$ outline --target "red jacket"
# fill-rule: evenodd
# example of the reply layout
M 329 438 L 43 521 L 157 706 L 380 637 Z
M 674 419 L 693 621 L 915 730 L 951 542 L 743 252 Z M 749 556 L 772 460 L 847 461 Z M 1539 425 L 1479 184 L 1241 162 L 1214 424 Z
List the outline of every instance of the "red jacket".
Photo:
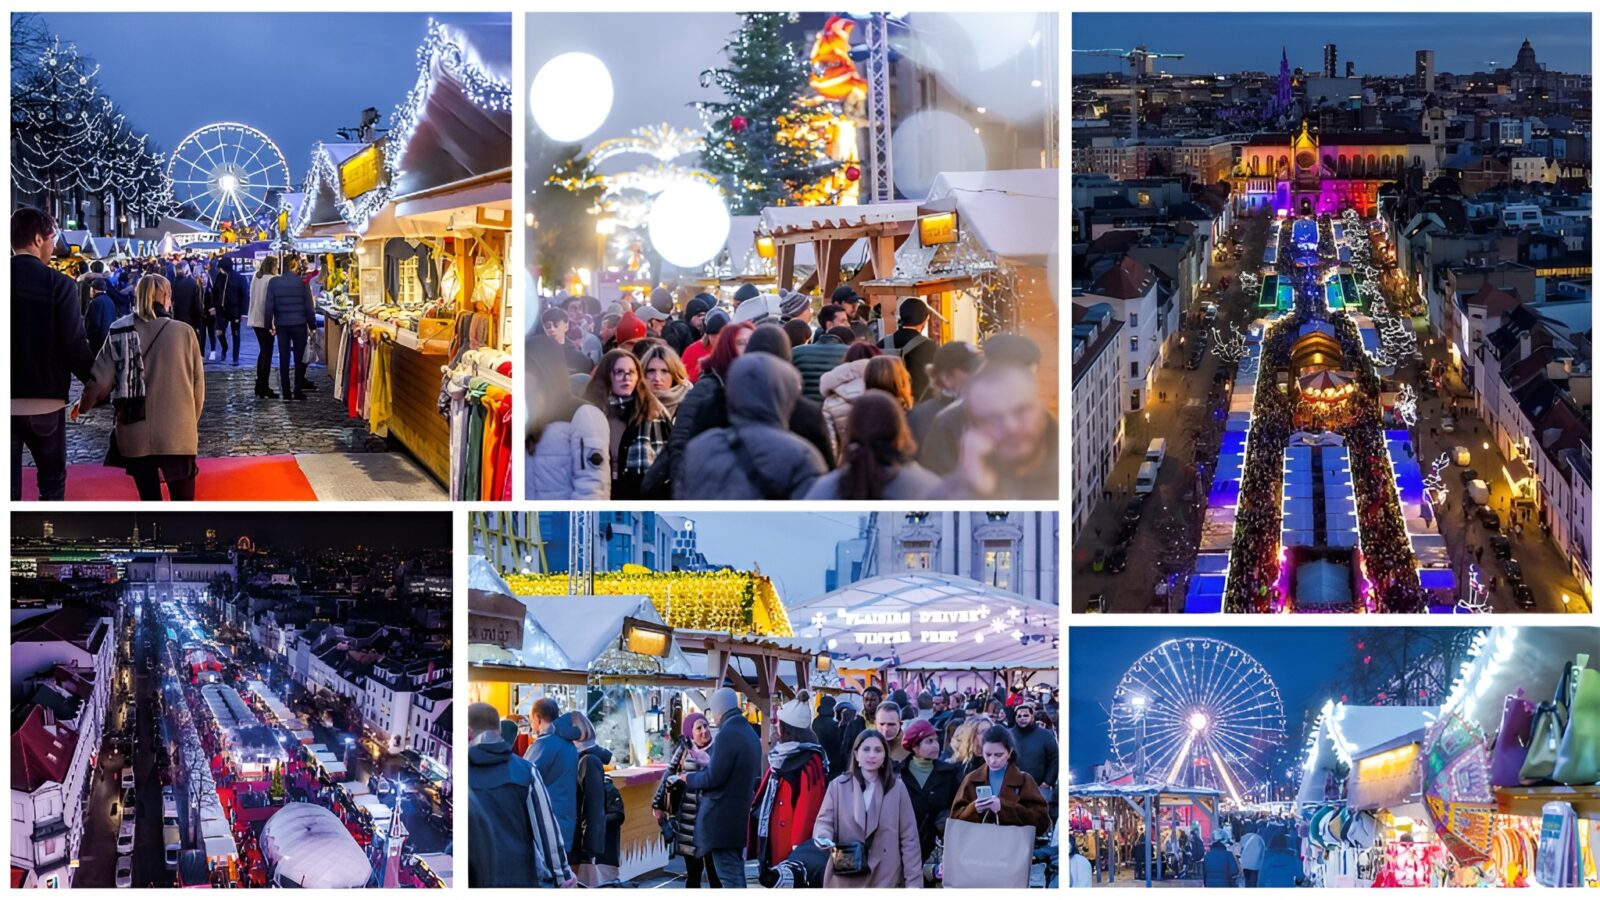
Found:
M 759 782 L 753 803 L 748 833 L 748 858 L 759 860 L 762 870 L 772 867 L 788 858 L 796 846 L 809 840 L 827 788 L 826 764 L 822 749 L 814 744 L 796 744 L 775 770 L 769 765 Z M 766 836 L 760 835 L 764 815 L 767 821 Z

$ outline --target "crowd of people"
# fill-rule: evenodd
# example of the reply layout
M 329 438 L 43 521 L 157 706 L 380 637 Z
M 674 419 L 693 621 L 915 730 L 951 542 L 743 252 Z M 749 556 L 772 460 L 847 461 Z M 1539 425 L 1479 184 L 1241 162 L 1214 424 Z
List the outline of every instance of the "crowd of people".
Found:
M 748 860 L 756 862 L 757 882 L 766 887 L 919 887 L 940 885 L 950 854 L 982 854 L 983 847 L 944 843 L 949 820 L 1032 830 L 1036 840 L 1046 839 L 1053 826 L 1059 756 L 1051 694 L 965 695 L 894 690 L 888 697 L 875 685 L 861 692 L 859 709 L 850 700 L 801 692 L 773 712 L 774 738 L 767 748 L 731 687 L 712 692 L 705 711 L 684 714 L 650 808 L 670 853 L 683 859 L 686 887 L 746 888 Z M 596 744 L 594 727 L 580 710 L 564 712 L 548 697 L 535 700 L 524 725 L 485 703 L 469 706 L 469 885 L 475 887 L 618 886 L 624 805 L 603 769 L 612 754 Z
M 141 500 L 194 500 L 198 466 L 199 420 L 205 405 L 205 361 L 239 365 L 242 323 L 249 326 L 258 344 L 256 398 L 302 401 L 317 387 L 306 377 L 308 336 L 316 318 L 310 285 L 318 272 L 293 255 L 280 275 L 278 258 L 267 256 L 252 273 L 239 272 L 233 258 L 184 255 L 110 262 L 99 260 L 81 263 L 76 278 L 50 266 L 58 232 L 53 218 L 38 210 L 23 207 L 12 214 L 12 500 L 21 499 L 23 449 L 33 455 L 40 500 L 65 499 L 67 474 L 66 421 L 109 402 L 114 424 L 105 462 L 124 469 L 133 480 Z M 274 341 L 278 348 L 280 394 L 269 387 Z M 84 386 L 78 401 L 70 399 L 73 378 Z
M 558 296 L 541 310 L 526 339 L 528 408 L 527 479 L 530 500 L 647 499 L 1055 499 L 1059 462 L 1057 425 L 1038 391 L 1039 347 L 1021 334 L 995 334 L 979 348 L 961 341 L 938 345 L 925 334 L 932 312 L 920 298 L 904 298 L 895 310 L 898 327 L 885 335 L 862 297 L 847 285 L 835 290 L 825 305 L 797 292 L 763 293 L 746 284 L 726 307 L 714 294 L 655 289 L 645 303 L 627 297 L 605 308 L 592 296 Z
M 1117 880 L 1124 872 L 1135 881 L 1158 877 L 1163 880 L 1196 881 L 1203 887 L 1297 887 L 1304 882 L 1304 868 L 1299 853 L 1300 840 L 1294 818 L 1265 813 L 1237 812 L 1223 815 L 1206 841 L 1197 823 L 1162 826 L 1156 842 L 1149 843 L 1142 825 L 1134 818 L 1117 827 L 1095 827 L 1091 821 L 1075 819 L 1068 866 L 1070 887 L 1090 887 L 1097 883 Z

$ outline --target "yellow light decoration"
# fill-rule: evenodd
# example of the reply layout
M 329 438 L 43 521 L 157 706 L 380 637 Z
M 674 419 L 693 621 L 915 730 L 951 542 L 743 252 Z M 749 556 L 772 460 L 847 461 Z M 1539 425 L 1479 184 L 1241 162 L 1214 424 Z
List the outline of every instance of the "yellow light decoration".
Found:
M 794 634 L 785 609 L 769 577 L 755 573 L 725 569 L 714 572 L 654 572 L 639 566 L 626 565 L 621 572 L 596 572 L 593 580 L 596 595 L 647 595 L 666 624 L 674 628 L 720 632 L 739 636 L 750 635 L 789 637 Z M 528 574 L 504 573 L 505 582 L 519 596 L 560 596 L 568 593 L 567 574 Z

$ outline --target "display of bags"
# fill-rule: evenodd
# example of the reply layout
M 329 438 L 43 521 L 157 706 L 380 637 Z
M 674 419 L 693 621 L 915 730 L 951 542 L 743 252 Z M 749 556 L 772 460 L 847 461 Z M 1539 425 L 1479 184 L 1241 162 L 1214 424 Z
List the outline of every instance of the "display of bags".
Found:
M 1527 754 L 1519 774 L 1523 784 L 1533 784 L 1550 780 L 1554 774 L 1555 766 L 1567 720 L 1569 687 L 1573 677 L 1573 664 L 1569 662 L 1559 683 L 1552 701 L 1540 703 L 1535 712 Z
M 1515 694 L 1506 697 L 1499 729 L 1495 740 L 1491 762 L 1491 784 L 1498 786 L 1515 786 L 1520 784 L 1520 773 L 1528 755 L 1528 744 L 1531 738 L 1535 711 L 1535 705 L 1526 698 L 1524 689 L 1518 688 Z
M 1006 826 L 991 822 L 974 823 L 951 818 L 946 823 L 944 835 L 944 887 L 952 888 L 1027 888 L 1035 838 L 1034 826 Z
M 1600 671 L 1588 668 L 1588 654 L 1579 654 L 1569 671 L 1571 683 L 1566 721 L 1552 775 L 1552 780 L 1569 785 L 1586 785 L 1600 782 Z

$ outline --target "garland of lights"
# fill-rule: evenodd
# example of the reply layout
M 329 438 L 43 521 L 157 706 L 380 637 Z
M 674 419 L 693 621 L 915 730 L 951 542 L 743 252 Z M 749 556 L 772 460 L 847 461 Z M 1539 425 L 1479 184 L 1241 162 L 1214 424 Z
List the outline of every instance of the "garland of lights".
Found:
M 1469 591 L 1457 600 L 1456 611 L 1466 613 L 1487 613 L 1492 612 L 1492 606 L 1488 599 L 1488 587 L 1482 582 L 1480 566 L 1476 565 L 1470 566 Z
M 713 572 L 653 572 L 640 566 L 626 565 L 621 572 L 595 572 L 593 589 L 597 595 L 648 595 L 665 623 L 675 628 L 711 631 L 733 635 L 794 636 L 787 613 L 769 577 L 756 573 L 724 569 Z M 505 573 L 506 584 L 519 596 L 555 596 L 568 594 L 568 574 Z
M 1408 428 L 1414 427 L 1418 421 L 1417 408 L 1417 396 L 1409 382 L 1402 384 L 1394 404 L 1395 417 Z
M 1431 464 L 1430 471 L 1424 479 L 1424 488 L 1430 499 L 1431 504 L 1436 507 L 1442 506 L 1448 497 L 1449 489 L 1445 481 L 1444 473 L 1450 464 L 1448 454 L 1443 453 Z
M 443 23 L 430 18 L 425 39 L 416 51 L 419 72 L 416 82 L 392 115 L 384 157 L 385 177 L 379 187 L 351 201 L 345 200 L 339 187 L 338 170 L 320 141 L 313 149 L 313 161 L 301 187 L 304 199 L 289 232 L 298 235 L 307 227 L 320 188 L 327 186 L 332 194 L 339 214 L 358 234 L 364 233 L 371 219 L 392 199 L 395 182 L 401 174 L 400 163 L 406 149 L 422 120 L 427 102 L 440 78 L 448 76 L 475 107 L 490 113 L 511 114 L 514 98 L 513 87 L 509 79 L 494 74 L 472 59 L 463 40 L 454 35 Z

